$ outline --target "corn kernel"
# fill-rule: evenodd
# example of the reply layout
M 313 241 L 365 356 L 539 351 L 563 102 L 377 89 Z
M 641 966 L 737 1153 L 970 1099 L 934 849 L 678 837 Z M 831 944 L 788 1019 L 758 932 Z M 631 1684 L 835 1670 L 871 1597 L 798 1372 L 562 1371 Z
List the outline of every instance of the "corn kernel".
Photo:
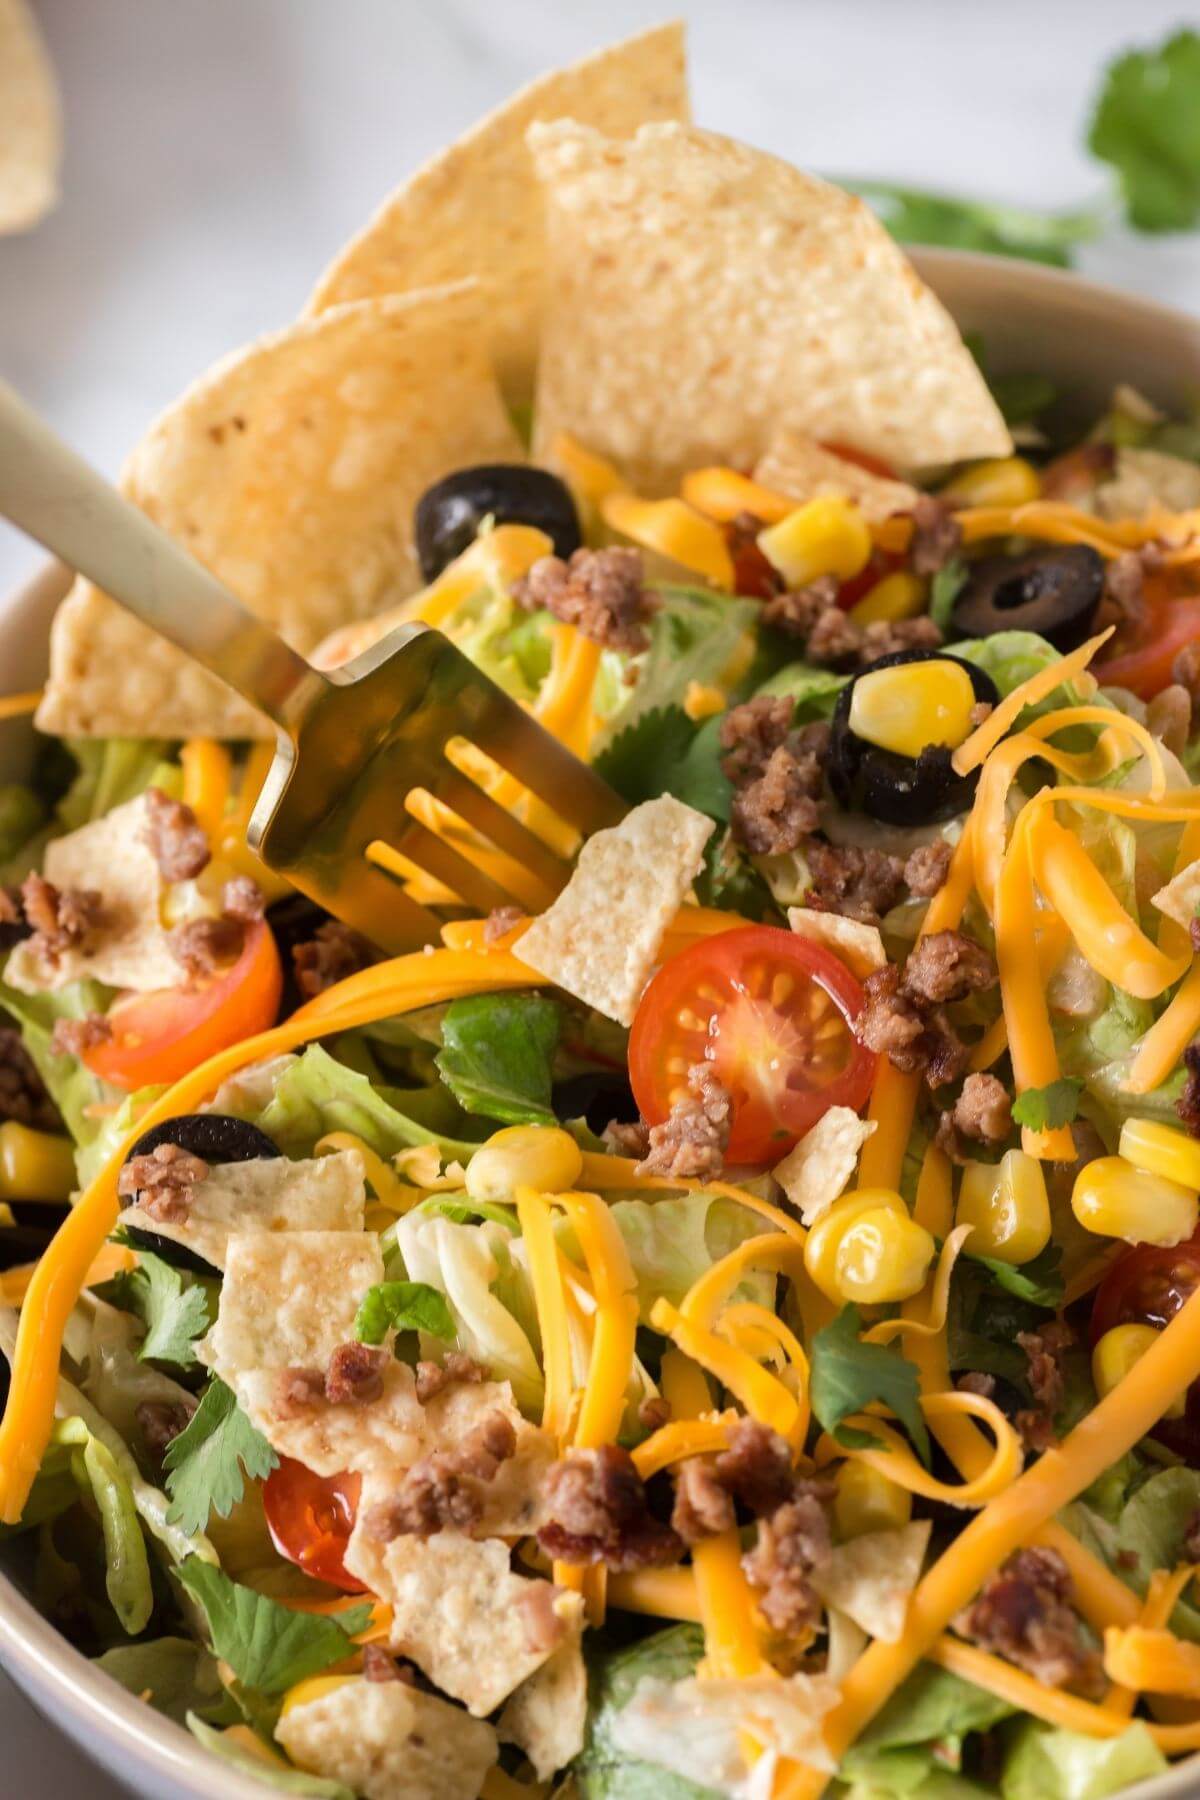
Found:
M 1094 1159 L 1079 1172 L 1072 1194 L 1072 1208 L 1078 1221 L 1093 1233 L 1168 1248 L 1184 1241 L 1194 1234 L 1200 1213 L 1196 1191 L 1167 1178 L 1138 1169 L 1120 1155 Z
M 836 1283 L 841 1301 L 871 1305 L 903 1301 L 922 1289 L 937 1248 L 930 1233 L 904 1213 L 879 1206 L 860 1213 L 843 1232 L 836 1253 Z
M 722 712 L 728 703 L 728 696 L 721 687 L 690 680 L 686 688 L 683 699 L 683 709 L 689 719 L 698 722 Z
M 519 1186 L 527 1186 L 539 1192 L 556 1193 L 572 1190 L 582 1172 L 582 1152 L 568 1132 L 553 1127 L 515 1126 L 496 1132 L 472 1157 L 466 1168 L 465 1186 L 470 1197 L 481 1204 L 509 1201 Z
M 873 547 L 870 532 L 858 508 L 840 496 L 818 496 L 757 535 L 757 543 L 763 553 L 792 589 L 802 587 L 829 573 L 844 581 L 860 573 L 868 561 Z
M 810 1229 L 804 1248 L 804 1261 L 809 1276 L 826 1297 L 840 1304 L 841 1294 L 837 1278 L 837 1253 L 843 1233 L 859 1214 L 881 1208 L 901 1213 L 906 1211 L 900 1195 L 892 1189 L 871 1188 L 847 1194 L 837 1201 Z
M 1041 480 L 1037 471 L 1026 459 L 1015 457 L 982 461 L 962 471 L 940 493 L 974 507 L 1015 507 L 1037 499 L 1041 492 Z
M 1009 1150 L 996 1166 L 969 1161 L 963 1170 L 955 1223 L 973 1227 L 967 1246 L 968 1254 L 977 1254 L 1015 1265 L 1030 1261 L 1045 1248 L 1051 1237 L 1051 1216 L 1044 1175 L 1040 1163 L 1022 1150 Z
M 850 729 L 860 738 L 900 755 L 915 758 L 930 744 L 956 748 L 969 735 L 975 699 L 970 677 L 964 667 L 948 659 L 936 659 L 868 672 L 854 683 L 849 716 Z
M 1120 1155 L 1140 1170 L 1162 1176 L 1183 1186 L 1200 1191 L 1200 1143 L 1182 1131 L 1153 1120 L 1132 1118 L 1123 1125 L 1118 1146 Z
M 1097 1342 L 1092 1353 L 1092 1374 L 1097 1393 L 1103 1398 L 1113 1391 L 1156 1340 L 1160 1333 L 1153 1327 L 1143 1324 L 1123 1324 L 1110 1329 Z M 1163 1415 L 1170 1418 L 1183 1418 L 1186 1408 L 1186 1395 L 1180 1394 Z
M 65 1202 L 76 1185 L 76 1172 L 73 1145 L 68 1138 L 34 1130 L 11 1120 L 0 1125 L 0 1195 L 19 1200 Z
M 837 1538 L 842 1541 L 877 1531 L 899 1529 L 911 1521 L 912 1497 L 909 1491 L 863 1461 L 848 1459 L 838 1467 L 836 1491 L 833 1503 L 833 1516 Z
M 849 617 L 855 624 L 864 625 L 877 621 L 893 622 L 915 617 L 925 610 L 928 583 L 909 571 L 899 569 L 877 581 L 850 610 Z

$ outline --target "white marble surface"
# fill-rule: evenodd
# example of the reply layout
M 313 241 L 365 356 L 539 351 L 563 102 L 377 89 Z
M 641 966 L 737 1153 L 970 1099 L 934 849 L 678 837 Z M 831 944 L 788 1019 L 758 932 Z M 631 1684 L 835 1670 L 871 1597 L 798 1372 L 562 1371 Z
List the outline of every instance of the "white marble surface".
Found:
M 406 171 L 533 74 L 662 17 L 673 9 L 632 0 L 39 0 L 65 91 L 68 146 L 62 208 L 29 238 L 0 240 L 0 370 L 101 466 L 112 472 L 144 423 L 215 357 L 295 315 L 322 264 Z M 1083 121 L 1101 63 L 1133 37 L 1150 42 L 1197 11 L 1182 0 L 1004 0 L 695 0 L 688 6 L 696 113 L 703 124 L 744 137 L 827 174 L 884 175 L 1024 204 L 1080 205 L 1106 190 L 1106 174 L 1082 149 Z M 99 1800 L 117 1791 L 77 1761 L 0 1678 L 0 1727 L 7 1793 L 43 1800 L 77 1790 Z M 1200 311 L 1200 239 L 1141 240 L 1117 233 L 1082 256 L 1086 271 Z M 34 563 L 36 552 L 0 525 L 0 592 Z

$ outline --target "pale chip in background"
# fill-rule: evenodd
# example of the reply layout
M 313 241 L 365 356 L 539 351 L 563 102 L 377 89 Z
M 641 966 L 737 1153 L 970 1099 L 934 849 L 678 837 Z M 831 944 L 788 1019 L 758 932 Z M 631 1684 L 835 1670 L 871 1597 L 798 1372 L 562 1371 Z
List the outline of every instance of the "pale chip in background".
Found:
M 1152 903 L 1161 912 L 1187 930 L 1200 910 L 1200 858 L 1186 866 L 1152 896 Z
M 1179 513 L 1200 507 L 1200 466 L 1191 460 L 1148 448 L 1119 447 L 1113 476 L 1099 485 L 1095 493 L 1095 509 L 1101 518 L 1114 520 L 1145 517 L 1159 511 Z
M 951 318 L 864 202 L 749 146 L 677 123 L 644 125 L 632 140 L 616 142 L 570 120 L 531 126 L 529 140 L 547 201 L 547 289 L 535 412 L 535 455 L 544 460 L 559 433 L 567 432 L 592 453 L 615 461 L 634 486 L 652 492 L 672 492 L 685 471 L 714 463 L 753 468 L 783 424 L 878 456 L 904 470 L 1011 452 L 1009 431 Z
M 800 505 L 817 496 L 837 495 L 852 501 L 869 523 L 879 524 L 895 514 L 911 512 L 919 497 L 918 491 L 906 483 L 881 476 L 824 447 L 813 438 L 793 428 L 783 427 L 775 434 L 753 472 L 755 481 Z
M 859 980 L 885 966 L 888 960 L 879 928 L 841 915 L 803 907 L 790 907 L 787 914 L 791 931 L 827 948 L 840 958 Z
M 486 1773 L 497 1762 L 499 1747 L 495 1729 L 450 1703 L 400 1680 L 375 1682 L 360 1678 L 288 1709 L 275 1726 L 275 1737 L 299 1766 L 377 1800 L 477 1800 Z
M 210 1165 L 208 1176 L 193 1187 L 182 1219 L 158 1219 L 138 1205 L 127 1206 L 117 1219 L 118 1226 L 146 1230 L 192 1250 L 216 1268 L 224 1269 L 230 1235 L 254 1231 L 272 1232 L 363 1231 L 365 1194 L 362 1158 L 351 1149 L 309 1160 L 290 1160 L 284 1156 Z
M 667 795 L 635 806 L 617 826 L 594 834 L 583 846 L 570 881 L 548 910 L 535 919 L 512 948 L 519 959 L 589 1006 L 628 1026 L 668 928 L 701 867 L 704 847 L 714 828 L 711 820 Z
M 144 835 L 148 827 L 147 801 L 143 794 L 73 832 L 50 841 L 43 857 L 44 878 L 60 890 L 93 890 L 100 895 L 100 917 L 83 941 L 50 957 L 41 955 L 36 935 L 16 944 L 5 966 L 5 979 L 17 990 L 28 993 L 55 991 L 86 976 L 116 988 L 147 992 L 181 985 L 185 970 L 172 951 L 160 919 L 160 901 L 166 883 Z
M 20 232 L 34 225 L 57 204 L 59 168 L 62 154 L 61 112 L 57 82 L 38 25 L 25 0 L 0 0 L 0 234 Z
M 516 1744 L 528 1756 L 538 1781 L 548 1781 L 583 1750 L 588 1708 L 587 1673 L 578 1639 L 573 1637 L 557 1649 L 546 1662 L 515 1690 L 501 1714 L 498 1728 L 503 1741 Z
M 875 1122 L 864 1120 L 849 1107 L 836 1105 L 829 1108 L 773 1171 L 774 1178 L 782 1187 L 791 1205 L 799 1212 L 804 1225 L 811 1228 L 829 1209 L 845 1190 L 853 1176 L 863 1144 L 877 1128 Z
M 340 625 L 392 607 L 422 586 L 413 539 L 415 503 L 431 482 L 472 463 L 525 460 L 487 360 L 478 285 L 466 282 L 333 309 L 262 340 L 216 365 L 158 419 L 126 464 L 122 491 L 303 654 Z M 82 580 L 59 609 L 52 628 L 50 680 L 36 722 L 45 731 L 84 735 L 138 735 L 162 726 L 173 736 L 270 736 L 268 723 L 233 692 Z
M 647 121 L 689 117 L 683 27 L 678 21 L 651 29 L 532 82 L 426 164 L 389 197 L 321 279 L 307 309 L 314 314 L 332 305 L 475 275 L 487 285 L 488 323 L 494 365 L 507 391 L 518 401 L 528 400 L 536 359 L 545 247 L 542 202 L 525 141 L 526 130 L 535 120 L 574 118 L 613 137 L 625 136 Z
M 812 1573 L 813 1587 L 825 1602 L 846 1615 L 872 1637 L 892 1644 L 902 1637 L 910 1595 L 919 1581 L 932 1526 L 930 1520 L 914 1521 L 898 1529 L 867 1533 L 835 1547 L 828 1562 Z

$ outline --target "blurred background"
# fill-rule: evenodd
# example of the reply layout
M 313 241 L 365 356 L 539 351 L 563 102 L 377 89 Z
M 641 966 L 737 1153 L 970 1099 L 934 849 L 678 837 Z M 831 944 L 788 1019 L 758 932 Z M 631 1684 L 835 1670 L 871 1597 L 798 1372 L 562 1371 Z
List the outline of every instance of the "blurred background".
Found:
M 213 359 L 295 316 L 323 265 L 403 176 L 532 76 L 672 14 L 670 0 L 313 0 L 33 0 L 62 89 L 65 147 L 59 208 L 29 233 L 0 238 L 0 370 L 86 454 L 111 474 L 148 421 Z M 1112 169 L 1087 151 L 1088 127 L 1114 58 L 1200 22 L 1200 9 L 1165 0 L 765 0 L 694 0 L 677 8 L 689 18 L 692 89 L 698 122 L 770 149 L 822 174 L 921 190 L 898 205 L 897 227 L 985 245 L 1001 234 L 1094 276 L 1200 312 L 1200 235 L 1188 228 L 1151 236 L 1128 226 Z M 1135 165 L 1137 148 L 1157 135 L 1166 166 L 1184 154 L 1172 192 L 1143 169 L 1136 210 L 1188 216 L 1200 209 L 1200 101 L 1148 103 L 1149 82 L 1124 67 L 1108 126 Z M 104 1800 L 118 1791 L 73 1756 L 0 1677 L 0 1739 L 5 1745 L 4 1791 L 39 1800 L 78 1790 Z M 0 594 L 36 565 L 38 552 L 0 524 Z M 927 190 L 987 203 L 982 210 L 929 208 Z

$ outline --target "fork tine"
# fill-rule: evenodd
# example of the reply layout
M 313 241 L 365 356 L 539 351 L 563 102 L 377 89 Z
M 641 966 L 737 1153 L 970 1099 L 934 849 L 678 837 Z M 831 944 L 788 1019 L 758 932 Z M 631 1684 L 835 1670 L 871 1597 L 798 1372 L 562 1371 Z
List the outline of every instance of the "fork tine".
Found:
M 457 894 L 463 902 L 483 913 L 513 904 L 517 897 L 486 875 L 434 832 L 410 817 L 406 817 L 403 827 L 390 835 L 387 841 L 390 848 L 419 866 Z
M 469 727 L 465 725 L 459 731 L 481 750 L 549 805 L 563 820 L 577 827 L 583 836 L 618 823 L 626 808 L 607 783 L 526 713 L 500 689 L 488 684 L 488 690 L 473 695 L 472 716 Z
M 539 837 L 462 772 L 451 768 L 448 774 L 439 780 L 436 789 L 437 797 L 468 823 L 510 856 L 547 891 L 542 904 L 547 905 L 565 884 L 570 874 L 570 866 L 555 854 Z
M 285 871 L 296 887 L 336 916 L 353 922 L 354 928 L 391 954 L 401 954 L 440 940 L 442 920 L 407 894 L 398 881 L 362 856 L 347 856 L 340 867 L 315 873 L 309 864 Z M 320 876 L 327 871 L 332 877 L 327 883 Z

